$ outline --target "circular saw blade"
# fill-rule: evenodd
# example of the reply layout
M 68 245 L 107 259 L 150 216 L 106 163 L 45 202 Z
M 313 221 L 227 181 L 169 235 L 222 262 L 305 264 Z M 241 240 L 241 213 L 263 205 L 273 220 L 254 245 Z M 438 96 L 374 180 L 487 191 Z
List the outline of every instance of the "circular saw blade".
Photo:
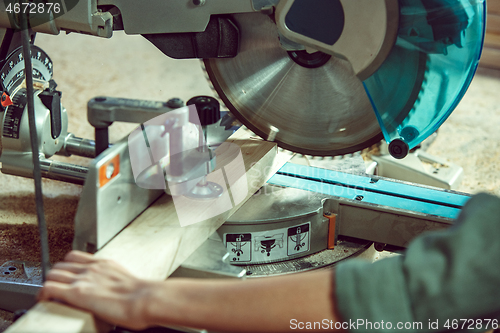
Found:
M 294 62 L 280 45 L 276 26 L 270 17 L 259 13 L 233 15 L 234 19 L 239 26 L 241 34 L 240 51 L 237 57 L 226 59 L 213 59 L 205 60 L 205 65 L 210 79 L 219 95 L 229 109 L 241 122 L 263 138 L 275 141 L 283 148 L 309 155 L 332 156 L 350 153 L 363 149 L 381 140 L 382 136 L 376 117 L 361 81 L 356 77 L 347 61 L 333 57 L 323 66 L 316 68 L 305 68 Z

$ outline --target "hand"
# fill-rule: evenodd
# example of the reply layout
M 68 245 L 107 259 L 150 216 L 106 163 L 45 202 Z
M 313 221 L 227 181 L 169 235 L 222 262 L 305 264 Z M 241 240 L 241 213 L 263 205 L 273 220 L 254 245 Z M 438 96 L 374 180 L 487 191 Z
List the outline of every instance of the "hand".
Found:
M 63 262 L 57 263 L 47 275 L 47 280 L 38 295 L 38 301 L 57 300 L 90 312 L 107 322 L 136 330 L 148 327 L 145 310 L 147 296 L 154 290 L 154 283 L 136 278 L 120 265 L 110 260 L 100 259 L 88 253 L 77 251 L 73 251 L 67 254 Z

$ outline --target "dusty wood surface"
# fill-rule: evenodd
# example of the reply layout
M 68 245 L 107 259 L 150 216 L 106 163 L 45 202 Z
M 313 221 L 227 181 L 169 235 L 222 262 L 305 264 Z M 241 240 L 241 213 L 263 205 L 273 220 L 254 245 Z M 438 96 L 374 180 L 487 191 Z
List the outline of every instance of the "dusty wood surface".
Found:
M 484 47 L 480 62 L 480 66 L 487 68 L 496 69 L 500 69 L 500 48 L 492 47 Z
M 496 13 L 493 14 L 489 12 L 487 16 L 487 31 L 490 33 L 500 34 L 500 14 L 496 14 Z
M 487 13 L 500 15 L 500 1 L 496 0 L 487 0 L 487 11 L 489 12 Z

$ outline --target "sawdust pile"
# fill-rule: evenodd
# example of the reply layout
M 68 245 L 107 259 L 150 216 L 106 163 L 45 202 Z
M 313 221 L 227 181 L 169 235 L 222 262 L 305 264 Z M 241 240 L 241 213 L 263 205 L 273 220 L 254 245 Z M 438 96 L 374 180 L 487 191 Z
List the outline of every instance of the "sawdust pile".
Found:
M 8 210 L 19 217 L 17 223 L 12 223 L 11 219 L 5 221 L 0 215 L 0 263 L 9 260 L 18 260 L 40 262 L 40 243 L 38 227 L 32 220 L 36 220 L 36 212 L 34 196 L 31 194 L 22 197 L 16 196 L 10 196 L 7 201 L 9 202 Z M 47 224 L 50 254 L 51 262 L 61 261 L 66 253 L 71 250 L 74 233 L 74 218 L 79 198 L 71 196 L 59 196 L 54 198 L 44 198 L 45 215 Z
M 0 309 L 0 332 L 2 332 L 4 331 L 12 324 L 14 315 L 11 313 Z
M 40 261 L 40 240 L 37 226 L 24 223 L 20 225 L 0 224 L 0 262 L 9 260 Z M 61 261 L 66 253 L 71 250 L 71 245 L 73 238 L 74 232 L 72 224 L 65 226 L 48 226 L 48 232 L 50 255 L 51 262 Z

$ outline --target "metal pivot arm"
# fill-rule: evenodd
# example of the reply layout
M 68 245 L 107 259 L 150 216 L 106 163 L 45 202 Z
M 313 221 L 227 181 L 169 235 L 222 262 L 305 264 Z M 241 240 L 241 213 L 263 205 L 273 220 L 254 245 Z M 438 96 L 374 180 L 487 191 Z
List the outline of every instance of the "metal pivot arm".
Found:
M 179 107 L 178 99 L 175 99 L 177 104 L 158 102 L 145 100 L 141 100 L 106 97 L 97 97 L 90 100 L 87 105 L 88 119 L 89 123 L 95 128 L 95 132 L 96 156 L 108 148 L 109 143 L 108 128 L 113 122 L 117 121 L 135 123 L 143 123 L 155 117 Z

